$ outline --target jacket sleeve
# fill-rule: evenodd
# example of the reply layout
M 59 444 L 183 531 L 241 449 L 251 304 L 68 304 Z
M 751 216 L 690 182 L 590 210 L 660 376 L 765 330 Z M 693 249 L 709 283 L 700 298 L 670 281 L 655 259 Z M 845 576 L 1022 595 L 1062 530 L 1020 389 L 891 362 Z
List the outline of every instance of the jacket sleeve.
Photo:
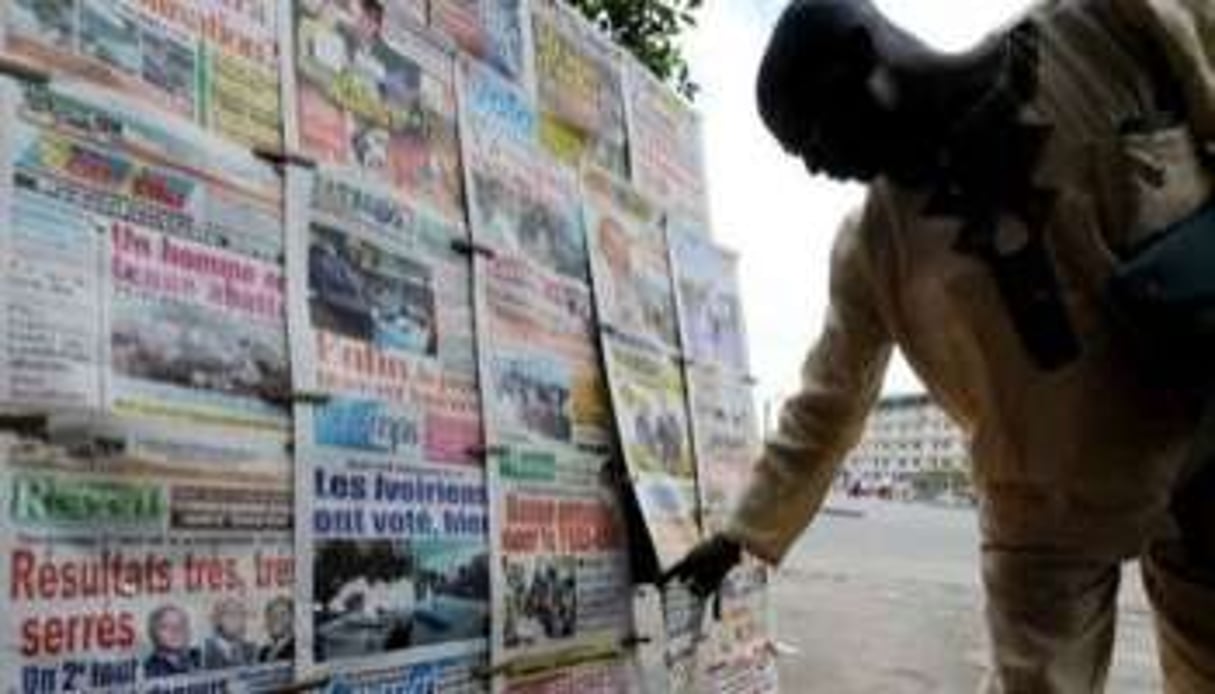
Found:
M 869 411 L 879 391 L 893 345 L 877 305 L 873 271 L 863 241 L 864 218 L 851 217 L 841 228 L 832 253 L 829 308 L 822 331 L 802 366 L 800 391 L 784 403 L 776 433 L 769 439 L 725 531 L 751 553 L 771 563 L 777 564 L 818 510 L 846 453 L 857 441 Z M 871 195 L 868 208 L 875 206 Z

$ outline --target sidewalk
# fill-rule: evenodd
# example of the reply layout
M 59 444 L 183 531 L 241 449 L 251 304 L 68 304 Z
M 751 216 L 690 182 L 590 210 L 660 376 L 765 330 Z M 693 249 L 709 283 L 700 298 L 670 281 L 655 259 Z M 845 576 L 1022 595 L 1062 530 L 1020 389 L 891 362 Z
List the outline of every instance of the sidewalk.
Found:
M 782 691 L 833 694 L 975 693 L 983 676 L 987 650 L 977 558 L 977 541 L 971 511 L 868 502 L 857 507 L 864 515 L 824 515 L 794 551 L 774 582 L 771 598 L 778 639 L 791 650 L 779 659 Z M 1149 609 L 1135 567 L 1125 566 L 1116 647 L 1108 694 L 1136 694 L 1160 691 Z

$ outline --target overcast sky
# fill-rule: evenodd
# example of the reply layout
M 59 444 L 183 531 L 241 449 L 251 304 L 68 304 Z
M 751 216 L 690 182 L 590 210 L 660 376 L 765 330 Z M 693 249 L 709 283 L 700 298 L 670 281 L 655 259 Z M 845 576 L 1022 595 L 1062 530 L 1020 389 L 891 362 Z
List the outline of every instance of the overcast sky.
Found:
M 754 78 L 766 40 L 784 4 L 783 0 L 707 0 L 698 27 L 687 39 L 694 77 L 703 88 L 697 102 L 705 118 L 705 134 L 711 205 L 716 239 L 741 253 L 742 288 L 754 371 L 761 400 L 783 397 L 795 386 L 801 359 L 820 327 L 826 304 L 828 256 L 832 237 L 842 217 L 863 198 L 862 188 L 809 177 L 798 160 L 786 156 L 764 130 L 754 107 Z M 956 0 L 878 0 L 878 4 L 895 20 L 930 43 L 947 50 L 963 50 L 1028 6 L 1026 0 L 989 0 L 965 3 L 964 11 Z M 885 384 L 888 394 L 923 390 L 912 371 L 900 360 L 895 361 Z

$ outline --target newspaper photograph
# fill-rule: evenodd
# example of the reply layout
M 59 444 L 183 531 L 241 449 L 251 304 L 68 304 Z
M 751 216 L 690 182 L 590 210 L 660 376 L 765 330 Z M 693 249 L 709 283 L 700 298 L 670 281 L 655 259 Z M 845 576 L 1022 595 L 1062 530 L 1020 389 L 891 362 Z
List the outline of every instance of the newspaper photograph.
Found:
M 623 178 L 629 175 L 626 116 L 621 71 L 620 49 L 612 45 L 609 39 L 574 10 L 554 0 L 535 0 L 532 4 L 532 33 L 535 79 L 542 140 L 547 148 L 561 160 L 577 170 L 584 162 L 601 167 Z
M 709 220 L 701 121 L 695 110 L 669 87 L 655 78 L 648 68 L 631 58 L 625 58 L 626 67 L 630 130 L 629 146 L 632 181 L 636 187 L 658 203 L 666 211 L 668 227 L 683 232 L 708 236 Z
M 631 484 L 662 570 L 668 568 L 691 548 L 700 537 L 699 514 L 693 454 L 682 371 L 673 358 L 610 335 L 604 335 L 603 342 L 608 379 L 616 423 Z
M 0 211 L 7 221 L 0 231 L 0 250 L 12 269 L 5 278 L 6 330 L 3 398 L 14 405 L 60 405 L 71 408 L 107 408 L 127 413 L 265 428 L 283 428 L 287 417 L 281 403 L 289 385 L 283 293 L 281 183 L 273 168 L 187 124 L 164 126 L 154 117 L 82 85 L 51 88 L 0 80 L 0 108 L 10 126 L 0 137 L 0 165 L 6 188 Z
M 413 27 L 396 11 L 385 12 L 385 3 L 362 0 L 300 0 L 283 6 L 292 15 L 283 22 L 291 26 L 292 52 L 284 54 L 284 99 L 290 106 L 287 117 L 287 145 L 323 164 L 349 169 L 350 173 L 389 184 L 395 193 L 451 221 L 464 219 L 453 61 L 450 55 Z
M 722 369 L 744 377 L 750 369 L 738 276 L 738 256 L 704 238 L 671 232 L 668 236 L 671 252 L 679 308 L 681 337 L 685 356 L 693 363 L 701 367 Z
M 473 345 L 470 261 L 452 249 L 451 242 L 463 235 L 459 228 L 398 200 L 387 187 L 360 182 L 325 168 L 317 171 L 291 170 L 288 179 L 288 214 L 291 233 L 288 254 L 291 337 L 294 384 L 298 391 L 332 395 L 343 394 L 420 408 L 422 438 L 426 461 L 466 465 L 476 459 L 469 451 L 482 443 L 475 349 Z
M 489 436 L 495 445 L 539 447 L 565 446 L 599 449 L 610 443 L 611 411 L 599 357 L 589 288 L 543 272 L 518 257 L 502 255 L 484 263 L 481 301 L 485 307 L 481 347 Z
M 179 440 L 168 455 L 145 455 L 155 449 L 149 441 L 127 447 L 77 447 L 6 434 L 0 437 L 0 497 L 5 513 L 0 571 L 9 587 L 0 601 L 6 615 L 0 666 L 22 692 L 101 691 L 175 692 L 180 691 L 270 691 L 290 682 L 294 645 L 293 606 L 295 583 L 286 448 L 281 444 L 240 451 Z M 263 469 L 269 474 L 250 473 L 236 480 L 202 472 L 244 458 L 250 470 Z
M 707 530 L 722 530 L 742 491 L 746 488 L 753 467 L 761 451 L 760 429 L 751 388 L 747 383 L 715 370 L 692 367 L 686 371 L 691 404 L 691 418 L 703 519 Z
M 630 613 L 620 607 L 628 603 L 631 581 L 625 532 L 614 489 L 606 483 L 607 456 L 571 451 L 523 451 L 511 448 L 497 455 L 491 478 L 495 564 L 493 568 L 494 602 L 493 659 L 496 664 L 508 665 L 515 670 L 613 652 L 630 630 Z
M 634 474 L 648 473 L 692 481 L 695 475 L 683 374 L 675 359 L 611 335 L 605 335 L 603 339 L 612 403 L 627 465 Z
M 7 54 L 51 72 L 81 78 L 152 107 L 190 119 L 223 136 L 248 145 L 278 147 L 281 143 L 281 114 L 279 70 L 278 0 L 243 0 L 239 2 L 192 2 L 182 0 L 12 0 L 5 4 L 3 35 L 0 45 Z
M 677 352 L 679 348 L 678 328 L 669 257 L 657 209 L 627 185 L 600 172 L 590 170 L 584 177 L 584 212 L 597 305 L 601 322 L 663 350 Z
M 431 27 L 454 42 L 460 50 L 482 62 L 491 66 L 508 78 L 516 82 L 524 82 L 526 45 L 523 0 L 430 0 L 430 19 Z
M 338 397 L 323 404 L 297 407 L 296 508 L 301 520 L 296 534 L 300 585 L 309 587 L 308 604 L 299 605 L 301 663 L 305 673 L 348 671 L 353 667 L 398 665 L 485 651 L 489 629 L 489 523 L 485 473 L 476 466 L 439 464 L 426 460 L 424 422 L 414 405 Z
M 501 253 L 525 258 L 549 271 L 584 283 L 588 278 L 587 258 L 575 174 L 559 165 L 538 145 L 536 114 L 526 93 L 491 70 L 472 63 L 462 65 L 461 82 L 470 221 L 474 238 Z

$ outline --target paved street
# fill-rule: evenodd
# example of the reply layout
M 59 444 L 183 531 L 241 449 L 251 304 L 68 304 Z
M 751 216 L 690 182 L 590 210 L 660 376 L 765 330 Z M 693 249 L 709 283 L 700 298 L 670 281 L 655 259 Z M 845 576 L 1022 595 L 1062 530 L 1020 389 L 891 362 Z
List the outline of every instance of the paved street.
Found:
M 862 512 L 862 516 L 822 515 L 794 550 L 772 589 L 778 639 L 788 648 L 780 660 L 782 691 L 851 694 L 942 692 L 975 692 L 981 680 L 986 654 L 977 553 L 977 533 L 974 511 L 894 503 L 846 500 L 830 505 Z M 1116 652 L 1109 693 L 1124 694 L 1159 691 L 1149 613 L 1135 566 L 1124 568 Z

